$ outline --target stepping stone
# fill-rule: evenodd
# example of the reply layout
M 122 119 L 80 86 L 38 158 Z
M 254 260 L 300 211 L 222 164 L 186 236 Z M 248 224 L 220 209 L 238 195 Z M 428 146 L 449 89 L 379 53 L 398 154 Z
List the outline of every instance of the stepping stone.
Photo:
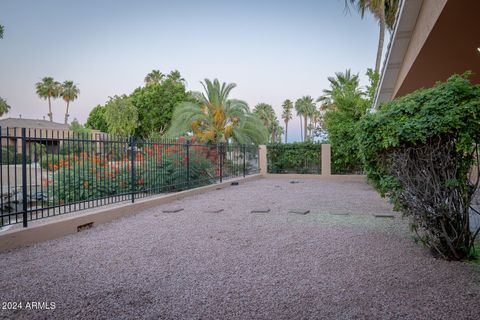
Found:
M 297 209 L 293 209 L 295 210 L 290 210 L 289 213 L 292 213 L 305 215 L 311 212 L 309 211 L 311 210 Z
M 331 215 L 342 216 L 348 216 L 351 214 L 349 213 L 330 213 Z
M 174 213 L 179 212 L 185 210 L 182 208 L 179 207 L 175 208 L 170 208 L 162 210 L 163 213 Z
M 224 209 L 222 208 L 220 209 L 208 209 L 203 212 L 207 213 L 219 213 L 224 211 Z
M 268 208 L 262 208 L 258 209 L 255 209 L 250 212 L 252 213 L 266 213 L 270 212 L 270 209 Z
M 239 182 L 235 181 L 236 182 L 231 182 L 231 185 L 234 186 L 238 186 L 239 184 Z
M 299 181 L 297 181 L 293 180 L 289 182 L 292 184 L 296 184 L 301 182 Z
M 395 218 L 395 216 L 391 214 L 373 214 L 375 218 L 391 218 L 391 219 Z

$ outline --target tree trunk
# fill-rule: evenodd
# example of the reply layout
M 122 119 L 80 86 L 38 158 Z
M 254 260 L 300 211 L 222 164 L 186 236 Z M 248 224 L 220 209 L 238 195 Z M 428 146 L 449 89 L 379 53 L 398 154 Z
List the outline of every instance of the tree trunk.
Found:
M 53 115 L 51 109 L 51 99 L 49 95 L 48 97 L 49 108 L 49 112 L 48 114 L 50 122 L 53 122 Z
M 307 141 L 307 117 L 305 114 L 304 119 L 304 141 Z
M 300 117 L 300 122 L 301 136 L 302 142 L 304 138 L 303 135 L 303 126 L 302 121 L 302 117 L 300 114 L 299 119 Z
M 286 124 L 285 129 L 285 143 L 287 143 L 288 139 L 288 121 L 285 121 L 285 126 Z
M 378 74 L 380 71 L 380 66 L 382 58 L 384 42 L 385 30 L 385 17 L 384 10 L 381 10 L 380 15 L 380 30 L 379 41 L 377 50 L 377 54 L 375 68 L 375 70 Z
M 69 110 L 69 101 L 67 101 L 67 104 L 65 116 L 65 122 L 63 123 L 68 124 Z

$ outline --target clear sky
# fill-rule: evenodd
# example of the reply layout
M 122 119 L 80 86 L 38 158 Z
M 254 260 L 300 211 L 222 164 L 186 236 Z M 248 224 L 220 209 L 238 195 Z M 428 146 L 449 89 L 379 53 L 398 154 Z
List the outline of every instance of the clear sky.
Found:
M 231 97 L 246 100 L 252 109 L 259 102 L 271 103 L 279 116 L 282 102 L 287 98 L 294 100 L 306 94 L 317 98 L 328 85 L 327 77 L 350 67 L 364 81 L 366 69 L 374 66 L 378 37 L 378 25 L 369 15 L 362 21 L 357 13 L 345 14 L 344 0 L 238 1 L 141 1 L 106 1 L 0 0 L 0 24 L 5 26 L 4 40 L 0 40 L 0 97 L 5 98 L 12 109 L 7 116 L 41 119 L 48 113 L 48 103 L 36 96 L 34 84 L 46 76 L 52 76 L 58 81 L 73 80 L 81 90 L 79 98 L 71 104 L 71 119 L 76 118 L 82 123 L 86 121 L 89 111 L 98 104 L 102 104 L 115 94 L 128 94 L 143 83 L 144 76 L 154 68 L 165 73 L 177 68 L 187 82 L 187 89 L 201 91 L 200 81 L 207 78 L 237 83 Z M 60 99 L 53 101 L 54 121 L 62 122 L 66 104 Z M 295 117 L 289 130 L 291 139 L 299 139 L 299 120 Z

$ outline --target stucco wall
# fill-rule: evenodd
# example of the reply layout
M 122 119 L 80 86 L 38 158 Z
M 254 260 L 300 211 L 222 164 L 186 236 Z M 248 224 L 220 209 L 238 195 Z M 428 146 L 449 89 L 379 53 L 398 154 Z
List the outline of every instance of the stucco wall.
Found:
M 415 28 L 411 36 L 410 42 L 397 78 L 393 91 L 393 97 L 396 97 L 398 92 L 413 64 L 434 26 L 446 4 L 449 0 L 428 0 L 424 0 L 419 14 Z M 459 1 L 457 0 L 450 0 L 451 1 Z

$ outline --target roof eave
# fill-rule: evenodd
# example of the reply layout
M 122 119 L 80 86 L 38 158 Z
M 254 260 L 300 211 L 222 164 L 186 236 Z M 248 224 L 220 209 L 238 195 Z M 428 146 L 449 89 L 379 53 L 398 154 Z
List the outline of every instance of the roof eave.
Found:
M 408 48 L 410 41 L 423 1 L 424 0 L 403 0 L 400 5 L 394 29 L 387 50 L 386 57 L 383 64 L 379 81 L 372 106 L 372 111 L 378 108 L 380 103 L 390 101 L 393 96 L 395 87 L 401 66 Z

